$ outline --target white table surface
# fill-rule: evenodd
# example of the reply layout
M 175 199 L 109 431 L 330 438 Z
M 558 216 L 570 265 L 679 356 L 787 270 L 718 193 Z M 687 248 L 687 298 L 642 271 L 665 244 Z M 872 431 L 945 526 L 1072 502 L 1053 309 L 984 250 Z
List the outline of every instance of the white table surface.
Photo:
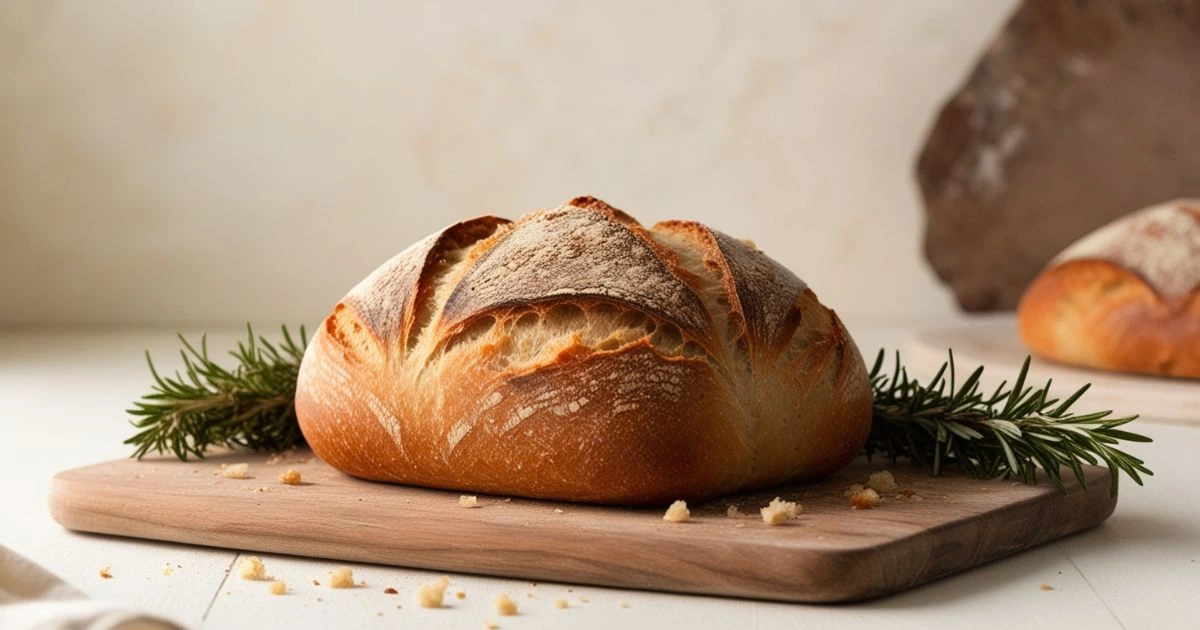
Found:
M 177 346 L 172 329 L 156 328 L 54 330 L 12 329 L 0 331 L 0 543 L 39 562 L 91 596 L 149 609 L 196 628 L 349 628 L 420 627 L 481 628 L 491 619 L 504 628 L 575 627 L 673 628 L 678 627 L 813 628 L 831 627 L 918 628 L 964 626 L 1062 628 L 1200 628 L 1200 459 L 1200 429 L 1143 422 L 1136 427 L 1156 442 L 1129 447 L 1157 472 L 1145 488 L 1123 482 L 1120 502 L 1114 515 L 1100 527 L 889 598 L 856 605 L 813 606 L 677 595 L 451 574 L 450 592 L 465 590 L 466 600 L 448 597 L 449 608 L 427 611 L 412 604 L 416 586 L 437 579 L 439 573 L 369 565 L 350 565 L 368 587 L 341 591 L 312 585 L 338 563 L 265 554 L 268 572 L 287 581 L 293 592 L 285 596 L 269 596 L 265 584 L 226 575 L 242 552 L 72 533 L 54 523 L 46 510 L 48 480 L 59 470 L 128 455 L 129 448 L 120 442 L 131 433 L 122 411 L 147 389 L 148 378 L 141 352 L 147 348 L 166 366 Z M 856 339 L 868 354 L 881 345 L 903 347 L 912 325 L 849 322 Z M 491 610 L 492 595 L 507 591 L 521 606 L 519 617 L 497 617 Z M 238 332 L 225 326 L 209 337 L 214 347 L 227 347 Z M 551 603 L 562 596 L 572 604 L 564 611 Z M 111 566 L 112 579 L 100 579 L 99 569 Z M 169 577 L 161 572 L 165 564 L 179 565 Z M 399 595 L 383 593 L 390 585 Z

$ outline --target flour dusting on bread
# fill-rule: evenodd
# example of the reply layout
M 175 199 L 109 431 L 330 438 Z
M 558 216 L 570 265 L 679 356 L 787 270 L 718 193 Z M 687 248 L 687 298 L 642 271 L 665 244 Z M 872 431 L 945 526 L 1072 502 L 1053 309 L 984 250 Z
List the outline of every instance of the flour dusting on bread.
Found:
M 1185 296 L 1200 287 L 1200 200 L 1176 200 L 1136 212 L 1094 231 L 1066 249 L 1049 264 L 1055 266 L 1071 260 L 1092 259 L 1106 260 L 1122 266 L 1139 275 L 1164 298 L 1174 298 Z

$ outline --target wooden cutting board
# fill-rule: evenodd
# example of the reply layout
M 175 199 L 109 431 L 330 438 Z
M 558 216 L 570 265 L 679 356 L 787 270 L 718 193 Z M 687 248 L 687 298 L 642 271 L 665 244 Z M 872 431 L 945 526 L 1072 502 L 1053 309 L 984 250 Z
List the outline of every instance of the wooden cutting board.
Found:
M 1079 409 L 1094 410 L 1112 409 L 1119 415 L 1139 414 L 1144 421 L 1200 426 L 1200 380 L 1159 377 L 1094 370 L 1055 363 L 1034 357 L 1031 363 L 1030 376 L 1035 384 L 1044 384 L 1047 379 L 1053 379 L 1055 393 L 1064 396 L 1089 383 L 1093 385 L 1078 405 Z M 986 318 L 971 325 L 927 330 L 917 333 L 904 354 L 912 369 L 922 374 L 933 374 L 947 359 L 947 348 L 954 348 L 956 366 L 970 370 L 980 365 L 985 365 L 985 383 L 998 384 L 1000 379 L 1014 379 L 1029 352 L 1019 339 L 1014 317 Z
M 935 477 L 902 464 L 893 470 L 901 489 L 916 492 L 913 498 L 886 497 L 876 510 L 851 510 L 844 492 L 852 483 L 863 483 L 875 467 L 862 460 L 818 483 L 779 488 L 692 506 L 692 521 L 677 524 L 662 520 L 663 509 L 632 509 L 480 496 L 478 509 L 460 508 L 458 493 L 374 483 L 347 477 L 304 451 L 268 465 L 264 456 L 226 454 L 195 463 L 163 459 L 113 461 L 62 472 L 53 479 L 50 506 L 55 520 L 74 530 L 255 551 L 540 580 L 801 602 L 842 602 L 888 595 L 1096 525 L 1113 513 L 1117 499 L 1109 495 L 1106 469 L 1087 468 L 1088 490 L 1072 485 L 1066 495 L 1047 485 L 1027 486 L 1011 481 L 976 481 L 957 476 Z M 803 505 L 801 517 L 779 526 L 766 526 L 758 510 L 776 495 Z M 220 463 L 249 462 L 251 479 L 238 480 L 217 476 Z M 289 467 L 302 472 L 304 485 L 283 486 L 276 477 Z M 746 516 L 727 517 L 728 505 L 737 505 Z

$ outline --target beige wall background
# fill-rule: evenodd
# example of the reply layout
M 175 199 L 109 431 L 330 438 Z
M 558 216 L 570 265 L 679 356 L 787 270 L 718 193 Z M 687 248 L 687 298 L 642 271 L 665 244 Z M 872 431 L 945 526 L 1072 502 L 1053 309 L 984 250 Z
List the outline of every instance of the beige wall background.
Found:
M 597 195 L 648 223 L 671 217 L 697 219 L 757 244 L 809 282 L 826 303 L 850 317 L 935 315 L 954 308 L 919 256 L 922 219 L 911 166 L 932 117 L 1014 5 L 1014 0 L 850 0 L 731 2 L 246 2 L 59 2 L 12 0 L 0 4 L 0 323 L 316 321 L 360 278 L 411 242 L 449 222 L 483 213 L 514 216 L 583 194 Z

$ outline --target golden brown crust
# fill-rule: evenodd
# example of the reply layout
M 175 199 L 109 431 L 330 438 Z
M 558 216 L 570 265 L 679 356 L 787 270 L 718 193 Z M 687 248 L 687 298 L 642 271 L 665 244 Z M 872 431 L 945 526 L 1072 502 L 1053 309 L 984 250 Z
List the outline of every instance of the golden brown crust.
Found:
M 703 499 L 730 492 L 814 477 L 840 468 L 858 453 L 870 427 L 871 393 L 863 360 L 840 322 L 800 281 L 757 250 L 698 224 L 675 222 L 646 230 L 627 215 L 593 198 L 580 198 L 561 208 L 528 216 L 513 224 L 490 218 L 461 223 L 394 258 L 337 305 L 306 351 L 297 390 L 296 409 L 305 436 L 318 455 L 344 472 L 365 478 L 450 489 L 602 503 L 641 504 Z
M 1192 378 L 1200 378 L 1200 290 L 1172 298 L 1164 298 L 1138 274 L 1107 260 L 1074 259 L 1053 266 L 1042 273 L 1027 290 L 1017 311 L 1020 336 L 1033 352 L 1048 359 L 1076 365 L 1119 371 Z

